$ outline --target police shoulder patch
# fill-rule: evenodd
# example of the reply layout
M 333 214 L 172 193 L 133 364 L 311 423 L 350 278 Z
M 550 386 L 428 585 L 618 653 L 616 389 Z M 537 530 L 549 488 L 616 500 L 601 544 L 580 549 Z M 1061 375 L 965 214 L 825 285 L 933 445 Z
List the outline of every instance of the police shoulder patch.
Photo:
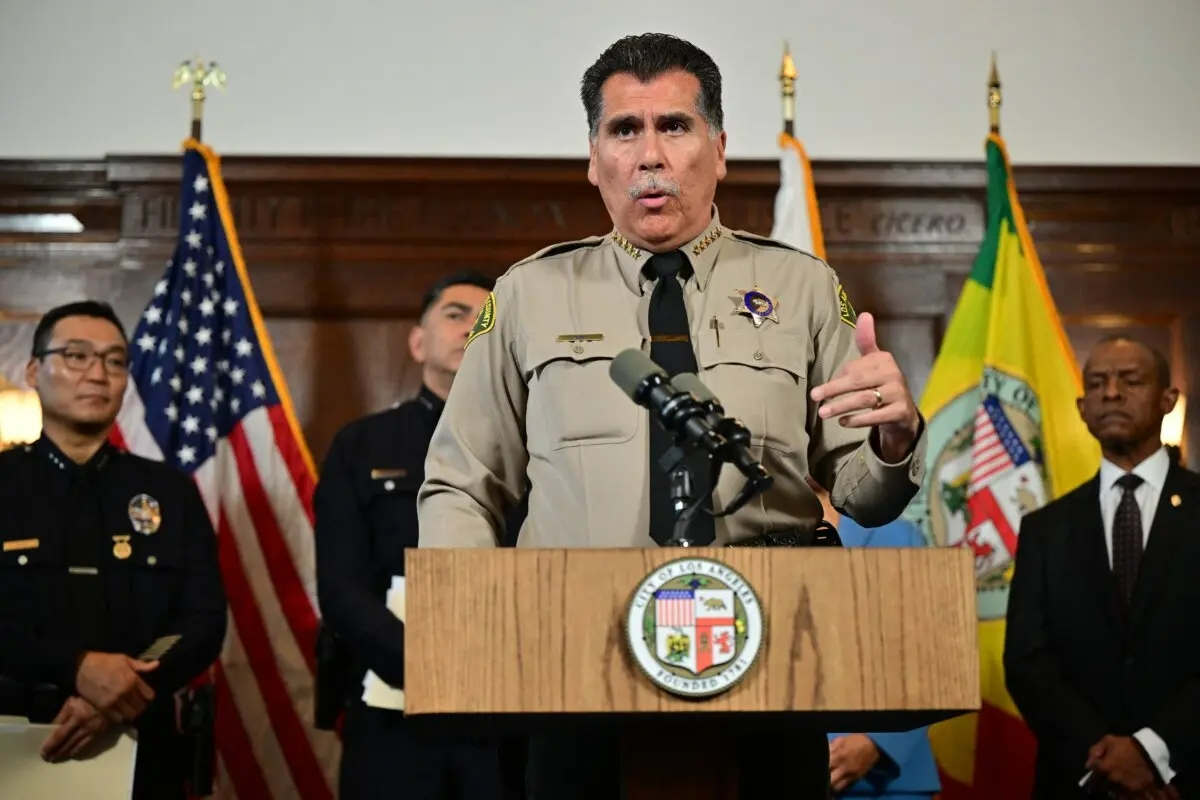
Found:
M 839 284 L 837 287 L 837 293 L 841 320 L 851 327 L 856 327 L 857 315 L 850 302 L 843 285 Z
M 490 292 L 478 315 L 465 343 L 464 347 L 469 346 L 474 339 L 491 331 L 494 326 L 496 313 L 495 292 Z

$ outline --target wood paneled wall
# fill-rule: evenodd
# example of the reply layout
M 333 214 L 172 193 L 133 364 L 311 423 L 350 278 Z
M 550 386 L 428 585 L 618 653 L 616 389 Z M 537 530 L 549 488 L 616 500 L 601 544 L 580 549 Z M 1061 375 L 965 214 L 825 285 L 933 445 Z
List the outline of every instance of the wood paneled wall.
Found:
M 426 285 L 442 275 L 469 266 L 494 274 L 545 245 L 610 230 L 610 222 L 581 160 L 226 157 L 223 166 L 252 280 L 314 457 L 321 459 L 335 430 L 348 420 L 412 394 L 420 375 L 407 356 L 406 336 Z M 1200 168 L 1065 168 L 1040 166 L 1016 169 L 1016 180 L 1052 290 L 1079 355 L 1111 328 L 1132 328 L 1166 350 L 1189 397 L 1200 397 L 1200 282 Z M 112 156 L 96 161 L 0 161 L 0 372 L 19 384 L 34 320 L 49 306 L 86 296 L 112 300 L 132 329 L 173 246 L 178 216 L 179 159 L 174 156 Z M 842 276 L 856 308 L 876 313 L 883 345 L 893 350 L 918 394 L 925 384 L 936 349 L 983 233 L 985 174 L 979 163 L 817 162 L 815 172 L 829 259 Z M 724 223 L 758 233 L 770 233 L 779 168 L 774 161 L 733 162 L 716 198 Z M 1200 425 L 1189 423 L 1186 449 L 1191 462 L 1200 451 Z

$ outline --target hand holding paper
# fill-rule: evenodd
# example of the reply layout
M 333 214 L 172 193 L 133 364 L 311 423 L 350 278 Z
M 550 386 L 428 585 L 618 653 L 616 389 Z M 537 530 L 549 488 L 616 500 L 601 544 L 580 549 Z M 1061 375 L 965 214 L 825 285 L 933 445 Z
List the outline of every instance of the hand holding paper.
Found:
M 366 705 L 377 708 L 402 711 L 404 707 L 404 694 L 403 689 L 390 686 L 373 672 L 368 671 L 364 679 L 362 700 Z M 405 578 L 401 576 L 394 576 L 385 601 L 388 608 L 401 622 L 405 622 Z
M 42 758 L 49 762 L 59 762 L 80 756 L 110 727 L 107 719 L 93 706 L 82 698 L 73 697 L 68 699 L 52 723 L 56 727 L 43 744 L 41 751 Z

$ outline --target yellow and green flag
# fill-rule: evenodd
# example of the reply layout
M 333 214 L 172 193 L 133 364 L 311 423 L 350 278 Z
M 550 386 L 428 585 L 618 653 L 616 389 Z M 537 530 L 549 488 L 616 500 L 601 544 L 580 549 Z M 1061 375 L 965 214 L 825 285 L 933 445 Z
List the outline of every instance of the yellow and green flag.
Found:
M 1016 193 L 1004 140 L 995 133 L 987 139 L 987 226 L 984 239 L 945 335 L 920 405 L 928 424 L 929 445 L 926 481 L 906 514 L 922 528 L 930 545 L 969 547 L 975 555 L 981 664 L 982 712 L 934 725 L 930 734 L 942 779 L 944 800 L 998 800 L 1030 796 L 1036 746 L 1006 690 L 1002 662 L 1007 600 L 1021 516 L 1068 492 L 1092 476 L 1099 466 L 1099 449 L 1078 416 L 1075 401 L 1082 391 L 1079 370 L 1054 304 Z

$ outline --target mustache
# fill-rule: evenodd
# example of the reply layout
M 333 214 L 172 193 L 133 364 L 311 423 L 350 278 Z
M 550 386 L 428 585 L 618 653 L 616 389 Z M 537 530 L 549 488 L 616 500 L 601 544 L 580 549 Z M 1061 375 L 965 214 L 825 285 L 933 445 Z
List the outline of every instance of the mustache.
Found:
M 656 193 L 676 197 L 680 194 L 680 186 L 676 181 L 651 173 L 632 184 L 627 190 L 630 197 L 635 200 L 646 194 Z

